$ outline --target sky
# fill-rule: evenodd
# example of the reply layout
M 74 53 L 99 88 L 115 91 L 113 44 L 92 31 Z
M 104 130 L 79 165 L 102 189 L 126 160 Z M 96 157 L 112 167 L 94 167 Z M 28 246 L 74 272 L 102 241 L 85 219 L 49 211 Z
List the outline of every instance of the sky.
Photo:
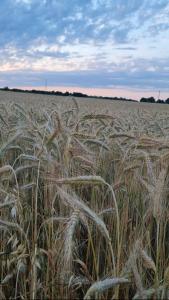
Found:
M 40 0 L 0 0 L 0 87 L 6 86 L 11 87 L 77 91 L 86 92 L 91 95 L 114 96 L 139 99 L 143 96 L 153 96 L 158 99 L 159 90 L 162 99 L 169 98 L 169 0 Z

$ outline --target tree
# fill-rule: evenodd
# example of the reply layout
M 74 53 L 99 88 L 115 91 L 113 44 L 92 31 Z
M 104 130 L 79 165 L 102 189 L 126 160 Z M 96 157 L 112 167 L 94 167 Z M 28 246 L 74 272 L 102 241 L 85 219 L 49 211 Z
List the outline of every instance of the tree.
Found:
M 156 103 L 159 103 L 164 104 L 164 100 L 158 99 Z
M 152 97 L 146 98 L 144 97 L 140 99 L 140 102 L 151 103 L 155 103 L 155 101 L 154 97 Z

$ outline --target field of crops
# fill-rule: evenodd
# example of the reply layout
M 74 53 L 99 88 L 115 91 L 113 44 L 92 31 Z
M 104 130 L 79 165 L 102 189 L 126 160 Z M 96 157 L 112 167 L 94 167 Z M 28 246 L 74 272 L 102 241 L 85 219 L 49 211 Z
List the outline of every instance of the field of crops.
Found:
M 0 299 L 98 299 L 102 300 L 113 299 L 169 299 L 169 105 L 147 104 L 88 99 L 78 99 L 5 92 L 0 92 Z

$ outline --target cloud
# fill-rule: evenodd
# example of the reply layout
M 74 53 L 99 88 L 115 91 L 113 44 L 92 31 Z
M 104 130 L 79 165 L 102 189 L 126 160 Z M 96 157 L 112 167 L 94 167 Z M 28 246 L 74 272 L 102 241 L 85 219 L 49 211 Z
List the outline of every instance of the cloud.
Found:
M 1 43 L 5 44 L 11 41 L 22 46 L 31 43 L 39 37 L 46 39 L 50 42 L 54 39 L 56 40 L 59 36 L 64 35 L 67 42 L 77 39 L 81 41 L 87 40 L 93 38 L 100 42 L 109 37 L 113 38 L 115 42 L 120 43 L 128 40 L 129 33 L 137 26 L 141 26 L 151 18 L 156 16 L 160 10 L 164 10 L 167 5 L 167 0 L 163 1 L 156 1 L 152 0 L 151 2 L 146 0 L 142 1 L 138 0 L 133 1 L 129 0 L 116 0 L 112 1 L 108 0 L 62 0 L 57 1 L 51 0 L 1 0 L 0 8 L 1 6 L 0 26 L 4 29 L 1 33 Z
M 11 84 L 17 83 L 13 76 L 19 71 L 27 77 L 18 76 L 24 85 L 24 78 L 32 79 L 31 71 L 36 74 L 47 74 L 53 82 L 55 75 L 60 84 L 64 84 L 64 80 L 67 85 L 74 84 L 84 86 L 100 86 L 108 87 L 112 85 L 137 87 L 146 88 L 150 87 L 155 88 L 167 88 L 168 82 L 168 74 L 166 68 L 169 64 L 169 45 L 165 42 L 169 36 L 169 27 L 168 23 L 169 5 L 167 0 L 112 0 L 27 0 L 1 0 L 0 7 L 1 11 L 0 20 L 0 28 L 3 28 L 0 33 L 0 52 L 1 68 L 0 79 L 6 81 L 8 79 Z M 156 71 L 159 75 L 156 78 Z
M 160 89 L 164 90 L 169 91 L 169 69 L 164 69 L 160 72 L 160 66 L 161 64 L 165 65 L 169 63 L 169 61 L 164 61 L 156 65 L 156 69 L 151 69 L 146 61 L 142 61 L 142 64 L 147 65 L 147 69 L 140 68 L 136 69 L 133 65 L 133 69 L 126 65 L 124 69 L 120 71 L 117 70 L 111 71 L 104 70 L 101 72 L 91 70 L 81 71 L 66 71 L 52 72 L 46 71 L 47 72 L 29 71 L 18 71 L 0 72 L 0 81 L 3 80 L 3 85 L 8 85 L 9 81 L 11 87 L 18 86 L 26 86 L 30 85 L 34 87 L 39 86 L 43 86 L 45 78 L 48 80 L 48 85 L 55 87 L 56 86 L 63 86 L 67 87 L 78 86 L 84 88 L 128 88 L 148 90 L 152 90 L 156 91 Z

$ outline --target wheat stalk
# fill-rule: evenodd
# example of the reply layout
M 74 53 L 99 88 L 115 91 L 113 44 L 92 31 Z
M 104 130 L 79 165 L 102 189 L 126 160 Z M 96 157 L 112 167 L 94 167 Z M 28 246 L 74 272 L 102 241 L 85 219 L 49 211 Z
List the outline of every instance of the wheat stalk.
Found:
M 94 295 L 102 293 L 107 290 L 118 285 L 122 285 L 130 283 L 129 282 L 129 280 L 125 278 L 107 278 L 103 280 L 101 280 L 99 281 L 94 283 L 88 290 L 84 298 L 85 299 L 93 299 Z

